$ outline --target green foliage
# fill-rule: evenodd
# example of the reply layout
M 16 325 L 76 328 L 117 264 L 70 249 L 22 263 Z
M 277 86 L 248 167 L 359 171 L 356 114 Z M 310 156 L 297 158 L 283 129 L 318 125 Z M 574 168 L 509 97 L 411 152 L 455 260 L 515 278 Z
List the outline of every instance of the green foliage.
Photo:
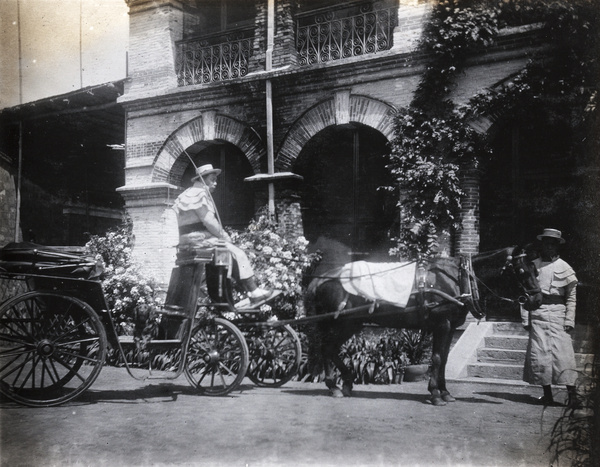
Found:
M 302 236 L 291 238 L 281 226 L 270 219 L 268 215 L 262 213 L 257 219 L 252 221 L 246 229 L 240 232 L 234 231 L 229 232 L 233 243 L 245 251 L 253 266 L 255 274 L 260 284 L 267 288 L 284 292 L 270 305 L 279 319 L 285 319 L 299 317 L 304 315 L 302 278 L 305 272 L 317 258 L 317 254 L 307 254 L 308 241 Z
M 595 414 L 597 409 L 600 405 L 600 362 L 596 351 L 593 364 L 589 364 L 586 373 L 582 373 L 578 379 L 577 388 L 579 407 L 566 407 L 552 428 L 549 450 L 552 457 L 551 461 L 552 465 L 567 465 L 575 467 L 591 467 L 598 464 L 600 457 L 600 447 L 597 442 L 600 429 L 598 418 Z
M 108 303 L 118 334 L 131 335 L 133 331 L 134 310 L 136 306 L 141 304 L 156 305 L 155 291 L 158 286 L 158 281 L 150 277 L 147 273 L 140 270 L 139 266 L 134 263 L 131 255 L 133 240 L 131 222 L 126 222 L 120 228 L 107 232 L 105 236 L 92 235 L 86 245 L 86 249 L 98 260 L 103 262 L 104 272 L 101 277 L 102 288 Z
M 353 370 L 355 384 L 397 384 L 401 382 L 405 366 L 409 363 L 403 349 L 403 344 L 398 330 L 383 329 L 381 333 L 377 335 L 363 331 L 350 339 L 342 346 L 340 355 L 346 365 Z
M 345 365 L 352 370 L 355 384 L 397 384 L 401 383 L 405 367 L 414 364 L 426 363 L 431 359 L 432 343 L 432 337 L 430 333 L 417 330 L 401 330 L 382 328 L 366 329 L 348 339 L 341 347 L 340 356 L 343 360 Z M 305 355 L 303 361 L 298 372 L 297 379 L 304 381 L 319 382 L 324 380 L 324 370 L 319 366 L 309 363 Z M 304 334 L 300 334 L 305 348 L 309 345 Z M 338 384 L 340 376 L 337 372 Z
M 464 193 L 461 188 L 461 174 L 467 169 L 474 169 L 492 155 L 484 137 L 472 129 L 471 123 L 483 116 L 509 115 L 531 118 L 532 112 L 543 112 L 550 119 L 568 119 L 582 143 L 594 122 L 590 116 L 595 114 L 597 94 L 600 6 L 599 0 L 518 0 L 483 0 L 476 2 L 453 0 L 441 0 L 434 6 L 430 20 L 424 28 L 421 49 L 430 59 L 409 108 L 401 110 L 394 119 L 395 137 L 392 142 L 389 167 L 396 186 L 384 188 L 398 192 L 401 226 L 390 254 L 404 258 L 436 254 L 437 240 L 440 235 L 460 228 L 460 207 Z M 551 48 L 545 48 L 533 57 L 525 69 L 493 90 L 483 90 L 465 105 L 457 106 L 448 99 L 469 54 L 493 46 L 500 28 L 535 23 L 542 24 L 541 37 Z
M 423 330 L 403 329 L 401 335 L 402 349 L 411 365 L 416 365 L 424 363 L 431 357 L 432 334 Z
M 398 237 L 393 239 L 397 245 L 390 251 L 391 255 L 407 258 L 414 257 L 418 254 L 429 255 L 437 249 L 437 239 L 440 234 L 459 227 L 459 215 L 461 207 L 461 199 L 464 195 L 461 185 L 460 175 L 463 170 L 476 167 L 479 154 L 485 150 L 485 145 L 472 128 L 464 123 L 464 119 L 455 114 L 448 114 L 442 117 L 432 116 L 415 106 L 398 113 L 395 119 L 395 136 L 392 142 L 388 168 L 391 172 L 396 184 L 386 189 L 397 193 L 402 222 Z

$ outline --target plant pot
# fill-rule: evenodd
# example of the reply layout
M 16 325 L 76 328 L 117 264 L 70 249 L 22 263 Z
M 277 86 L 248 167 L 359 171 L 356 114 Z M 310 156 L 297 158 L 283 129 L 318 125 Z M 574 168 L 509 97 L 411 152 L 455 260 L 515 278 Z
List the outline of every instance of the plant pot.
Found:
M 405 368 L 404 373 L 404 382 L 412 382 L 425 380 L 427 377 L 427 373 L 429 368 L 429 364 L 419 364 L 415 365 L 409 365 Z

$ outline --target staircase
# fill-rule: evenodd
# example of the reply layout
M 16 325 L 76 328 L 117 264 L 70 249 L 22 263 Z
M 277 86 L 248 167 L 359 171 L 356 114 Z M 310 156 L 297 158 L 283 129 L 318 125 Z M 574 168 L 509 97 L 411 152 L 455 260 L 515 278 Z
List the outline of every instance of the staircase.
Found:
M 522 379 L 525 356 L 528 340 L 528 334 L 520 323 L 498 322 L 487 322 L 485 323 L 473 323 L 469 325 L 450 353 L 447 369 L 447 379 L 481 381 L 516 384 L 523 384 Z M 574 347 L 576 354 L 577 369 L 583 372 L 589 371 L 593 360 L 591 334 L 591 329 L 584 325 L 577 325 L 573 335 Z

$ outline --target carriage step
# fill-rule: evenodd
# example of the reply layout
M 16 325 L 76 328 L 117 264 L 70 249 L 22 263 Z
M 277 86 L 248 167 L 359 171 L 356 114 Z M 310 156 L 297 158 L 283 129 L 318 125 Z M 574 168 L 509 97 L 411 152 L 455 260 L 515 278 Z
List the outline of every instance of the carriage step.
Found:
M 163 340 L 156 339 L 146 341 L 146 345 L 152 346 L 153 345 L 179 345 L 182 343 L 181 339 L 161 339 Z M 134 336 L 118 336 L 119 343 L 125 345 L 129 344 L 133 345 L 135 342 Z

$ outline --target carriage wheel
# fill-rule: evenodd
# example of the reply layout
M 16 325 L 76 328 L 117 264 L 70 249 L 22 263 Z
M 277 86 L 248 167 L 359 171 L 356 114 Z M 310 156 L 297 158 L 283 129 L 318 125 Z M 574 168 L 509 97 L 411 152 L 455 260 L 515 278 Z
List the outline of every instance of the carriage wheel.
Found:
M 106 356 L 107 346 L 106 332 L 96 312 L 86 303 L 76 298 L 51 292 L 29 292 L 13 298 L 0 307 L 0 392 L 9 398 L 23 405 L 39 407 L 55 406 L 71 400 L 83 392 L 94 382 L 102 368 Z
M 248 348 L 242 332 L 230 321 L 220 318 L 215 318 L 209 322 L 200 324 L 192 332 L 186 359 L 185 374 L 189 382 L 203 394 L 214 396 L 226 395 L 237 388 L 245 376 L 248 365 Z
M 297 373 L 301 362 L 302 348 L 300 340 L 296 332 L 288 324 L 274 328 L 262 326 L 246 326 L 244 330 L 250 353 L 250 362 L 248 372 L 248 376 L 256 385 L 266 387 L 279 387 L 291 380 Z

